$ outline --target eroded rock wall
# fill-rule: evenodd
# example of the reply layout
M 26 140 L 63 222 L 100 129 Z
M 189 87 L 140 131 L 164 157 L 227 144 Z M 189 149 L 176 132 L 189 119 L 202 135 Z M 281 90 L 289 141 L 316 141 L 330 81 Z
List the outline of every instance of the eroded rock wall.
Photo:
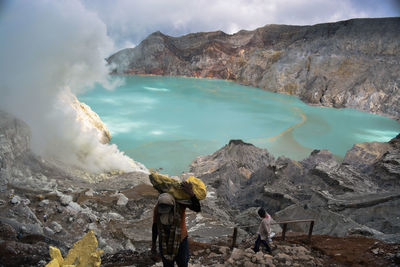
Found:
M 180 37 L 171 37 L 158 32 L 153 33 L 133 49 L 124 49 L 109 57 L 108 62 L 114 66 L 114 74 L 146 74 L 217 78 L 233 80 L 242 84 L 255 86 L 269 91 L 290 94 L 300 97 L 305 103 L 334 107 L 349 107 L 369 112 L 387 115 L 398 120 L 400 116 L 399 74 L 400 70 L 400 18 L 384 18 L 380 19 L 356 19 L 345 21 L 307 26 L 270 25 L 251 31 L 240 31 L 230 36 L 220 31 L 190 34 Z
M 262 206 L 268 210 L 277 221 L 303 219 L 316 219 L 314 230 L 318 233 L 341 236 L 357 233 L 392 241 L 400 241 L 395 234 L 399 230 L 400 224 L 397 218 L 400 214 L 400 209 L 396 208 L 400 203 L 400 195 L 398 191 L 400 185 L 399 156 L 399 136 L 386 143 L 367 143 L 357 144 L 347 153 L 343 163 L 338 162 L 328 150 L 314 150 L 306 160 L 299 162 L 283 157 L 274 159 L 267 151 L 237 140 L 231 142 L 213 154 L 197 158 L 191 165 L 191 174 L 202 179 L 208 186 L 208 190 L 216 192 L 219 205 L 224 210 L 231 210 L 231 214 L 236 223 L 255 233 L 257 227 L 247 227 L 257 225 L 257 220 L 247 214 L 255 214 L 254 207 Z M 307 231 L 307 225 L 291 225 L 293 231 Z

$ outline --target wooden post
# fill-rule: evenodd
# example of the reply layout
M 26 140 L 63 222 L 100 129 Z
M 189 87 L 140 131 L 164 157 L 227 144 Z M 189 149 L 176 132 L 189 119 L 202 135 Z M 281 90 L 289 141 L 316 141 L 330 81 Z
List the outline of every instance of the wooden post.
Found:
M 233 235 L 232 239 L 232 243 L 231 248 L 232 250 L 236 245 L 237 233 L 238 231 L 237 227 L 234 227 Z
M 311 221 L 308 235 L 308 241 L 311 242 L 311 238 L 314 225 L 314 221 Z
M 282 239 L 284 242 L 286 233 L 287 227 L 287 223 L 284 223 L 282 229 Z

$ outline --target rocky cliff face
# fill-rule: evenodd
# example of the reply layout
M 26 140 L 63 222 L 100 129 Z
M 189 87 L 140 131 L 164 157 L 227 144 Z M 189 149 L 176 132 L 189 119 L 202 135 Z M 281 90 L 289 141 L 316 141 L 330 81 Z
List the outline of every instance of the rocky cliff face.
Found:
M 71 94 L 69 100 L 71 107 L 75 110 L 77 115 L 77 119 L 81 122 L 82 127 L 84 131 L 96 130 L 99 141 L 103 144 L 108 144 L 111 139 L 111 135 L 107 127 L 97 114 L 86 104 L 79 101 L 75 96 Z
M 399 78 L 400 68 L 400 18 L 385 18 L 381 19 L 355 19 L 346 21 L 308 26 L 269 25 L 252 31 L 241 31 L 231 36 L 220 31 L 214 32 L 189 34 L 181 37 L 171 37 L 158 32 L 153 33 L 133 49 L 124 49 L 109 57 L 108 62 L 114 66 L 114 74 L 145 74 L 219 78 L 233 80 L 242 84 L 255 86 L 269 91 L 289 94 L 297 96 L 307 103 L 333 107 L 350 107 L 365 111 L 387 115 L 396 119 L 400 119 L 400 96 L 399 92 L 400 82 Z
M 392 241 L 400 241 L 396 235 L 400 228 L 400 224 L 398 218 L 400 211 L 397 207 L 400 203 L 400 195 L 398 191 L 400 184 L 399 153 L 400 135 L 386 143 L 369 143 L 357 144 L 347 153 L 343 163 L 339 163 L 328 150 L 314 150 L 307 159 L 299 162 L 283 157 L 275 159 L 265 150 L 237 140 L 230 143 L 213 154 L 197 158 L 191 165 L 191 173 L 206 182 L 209 190 L 215 190 L 221 206 L 227 210 L 231 209 L 236 210 L 232 219 L 239 225 L 256 225 L 257 219 L 249 214 L 255 214 L 255 210 L 248 212 L 256 206 L 263 206 L 272 214 L 275 220 L 308 219 L 316 219 L 315 229 L 316 233 L 342 236 L 350 234 L 361 234 Z M 300 230 L 307 231 L 306 226 L 292 226 L 295 231 Z

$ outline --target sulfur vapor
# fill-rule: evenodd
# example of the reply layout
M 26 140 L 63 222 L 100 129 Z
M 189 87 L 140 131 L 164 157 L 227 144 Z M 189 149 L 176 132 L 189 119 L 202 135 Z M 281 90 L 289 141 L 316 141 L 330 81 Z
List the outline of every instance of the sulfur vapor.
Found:
M 106 66 L 105 58 L 113 52 L 113 42 L 107 35 L 106 27 L 96 14 L 90 12 L 77 0 L 54 1 L 46 0 L 6 1 L 0 14 L 0 109 L 8 112 L 25 121 L 32 129 L 31 147 L 33 152 L 45 158 L 58 160 L 71 165 L 93 172 L 101 172 L 114 170 L 133 171 L 148 171 L 143 165 L 135 162 L 117 149 L 116 145 L 102 144 L 97 136 L 97 132 L 84 126 L 81 120 L 77 120 L 77 111 L 70 105 L 74 94 L 88 90 L 97 83 L 111 90 L 116 84 L 108 76 L 109 71 Z

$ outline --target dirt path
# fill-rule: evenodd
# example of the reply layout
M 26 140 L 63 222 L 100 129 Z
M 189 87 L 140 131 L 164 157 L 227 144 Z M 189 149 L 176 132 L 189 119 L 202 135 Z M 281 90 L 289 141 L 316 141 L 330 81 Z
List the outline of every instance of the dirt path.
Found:
M 400 258 L 396 257 L 400 252 L 400 244 L 390 244 L 377 240 L 360 236 L 342 237 L 335 237 L 324 235 L 313 235 L 311 243 L 309 245 L 305 236 L 292 237 L 288 239 L 290 243 L 299 243 L 307 246 L 314 250 L 319 251 L 323 254 L 328 256 L 330 258 L 326 261 L 327 266 L 338 266 L 338 264 L 345 266 L 400 266 Z

